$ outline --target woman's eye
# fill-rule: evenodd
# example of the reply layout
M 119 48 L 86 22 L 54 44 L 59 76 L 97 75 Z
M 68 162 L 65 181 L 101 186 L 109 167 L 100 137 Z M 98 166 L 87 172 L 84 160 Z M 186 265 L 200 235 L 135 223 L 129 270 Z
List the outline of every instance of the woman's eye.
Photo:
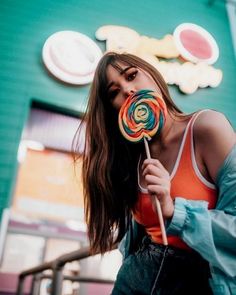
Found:
M 139 71 L 135 71 L 133 72 L 132 72 L 128 74 L 127 75 L 127 80 L 130 81 L 134 80 L 138 72 Z

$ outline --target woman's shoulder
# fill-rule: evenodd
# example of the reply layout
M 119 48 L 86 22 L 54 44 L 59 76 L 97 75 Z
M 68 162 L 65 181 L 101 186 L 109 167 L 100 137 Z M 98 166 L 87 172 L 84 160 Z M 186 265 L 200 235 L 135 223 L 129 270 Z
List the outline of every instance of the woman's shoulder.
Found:
M 236 137 L 233 128 L 228 120 L 223 113 L 218 112 L 213 110 L 205 110 L 204 112 L 200 112 L 196 118 L 193 128 L 193 132 L 194 142 L 196 147 L 212 178 L 215 179 L 218 170 L 236 142 Z
M 231 142 L 231 140 L 235 139 L 235 134 L 232 125 L 223 113 L 213 110 L 208 109 L 210 110 L 205 110 L 198 112 L 198 114 L 194 123 L 194 136 L 200 140 L 208 140 L 208 142 L 211 138 L 217 140 L 217 139 L 222 141 L 223 139 L 227 140 L 227 137 Z

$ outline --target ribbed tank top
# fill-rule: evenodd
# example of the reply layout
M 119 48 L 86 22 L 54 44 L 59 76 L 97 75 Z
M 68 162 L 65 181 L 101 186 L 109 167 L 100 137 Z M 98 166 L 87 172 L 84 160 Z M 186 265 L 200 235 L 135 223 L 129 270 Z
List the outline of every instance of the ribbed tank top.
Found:
M 194 114 L 188 123 L 184 133 L 174 168 L 170 176 L 171 178 L 171 196 L 174 200 L 177 197 L 182 197 L 191 200 L 204 200 L 209 203 L 208 208 L 210 209 L 215 208 L 217 197 L 216 187 L 204 178 L 198 168 L 195 157 L 193 138 L 193 126 L 195 121 L 199 114 L 207 110 L 204 110 Z M 147 190 L 141 187 L 139 182 L 139 194 L 137 204 L 133 214 L 136 221 L 144 226 L 147 234 L 151 236 L 152 240 L 157 243 L 162 244 L 162 238 L 158 218 L 152 207 L 150 196 Z M 168 236 L 168 243 L 173 246 L 185 249 L 190 249 L 178 236 Z M 139 180 L 139 166 L 138 168 L 138 182 Z

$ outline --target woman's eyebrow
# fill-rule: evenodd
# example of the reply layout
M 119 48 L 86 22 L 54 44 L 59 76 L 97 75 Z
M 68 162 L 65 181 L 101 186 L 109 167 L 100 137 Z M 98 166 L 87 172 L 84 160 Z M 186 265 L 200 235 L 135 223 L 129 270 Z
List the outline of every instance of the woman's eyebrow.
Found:
M 133 66 L 129 66 L 120 71 L 120 75 L 122 75 L 128 70 L 131 68 L 135 67 Z
M 120 75 L 122 75 L 128 70 L 131 68 L 135 67 L 133 66 L 129 66 L 125 68 L 120 71 Z M 109 88 L 115 83 L 112 81 L 108 84 L 107 89 L 108 92 Z

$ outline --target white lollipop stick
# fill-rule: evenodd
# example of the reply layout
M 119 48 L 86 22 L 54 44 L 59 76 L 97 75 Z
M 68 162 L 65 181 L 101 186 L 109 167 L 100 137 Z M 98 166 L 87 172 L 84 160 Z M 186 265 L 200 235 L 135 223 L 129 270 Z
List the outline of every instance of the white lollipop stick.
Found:
M 157 214 L 158 214 L 159 221 L 161 230 L 163 243 L 164 245 L 168 245 L 168 242 L 165 228 L 164 223 L 163 217 L 161 209 L 160 203 L 156 195 L 152 194 L 151 196 L 152 200 L 152 203 L 155 204 Z M 145 152 L 146 150 L 147 159 L 151 159 L 150 151 L 147 139 L 144 136 Z

